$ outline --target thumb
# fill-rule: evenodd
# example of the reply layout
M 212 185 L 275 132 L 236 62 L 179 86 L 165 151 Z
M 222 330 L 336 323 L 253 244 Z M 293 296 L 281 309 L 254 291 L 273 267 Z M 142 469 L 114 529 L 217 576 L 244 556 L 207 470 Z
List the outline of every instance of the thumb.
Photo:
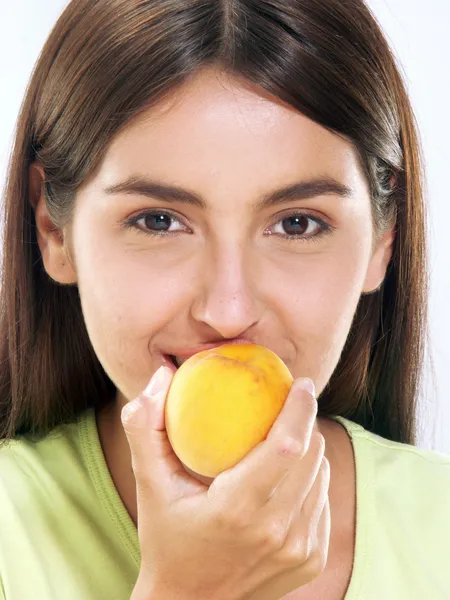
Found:
M 161 366 L 153 375 L 144 391 L 135 399 L 127 403 L 123 408 L 121 412 L 121 418 L 126 434 L 133 435 L 136 429 L 145 429 L 148 435 L 148 427 L 162 432 L 165 428 L 165 423 L 164 412 L 166 396 L 172 380 L 173 374 L 171 370 L 165 366 Z
M 156 490 L 166 486 L 171 478 L 183 468 L 170 443 L 166 432 L 164 414 L 166 397 L 173 377 L 173 372 L 167 367 L 161 366 L 154 374 L 145 390 L 136 398 L 125 405 L 121 412 L 121 420 L 130 448 L 132 460 L 132 467 L 137 480 L 142 483 L 147 482 Z
M 135 399 L 124 406 L 121 412 L 122 424 L 131 450 L 132 467 L 136 480 L 139 498 L 140 491 L 144 493 L 148 502 L 152 498 L 159 500 L 164 504 L 171 503 L 187 495 L 194 495 L 204 490 L 206 486 L 187 474 L 183 464 L 175 453 L 170 443 L 165 427 L 164 411 L 166 399 L 174 373 L 169 367 L 162 366 L 155 373 L 146 389 Z

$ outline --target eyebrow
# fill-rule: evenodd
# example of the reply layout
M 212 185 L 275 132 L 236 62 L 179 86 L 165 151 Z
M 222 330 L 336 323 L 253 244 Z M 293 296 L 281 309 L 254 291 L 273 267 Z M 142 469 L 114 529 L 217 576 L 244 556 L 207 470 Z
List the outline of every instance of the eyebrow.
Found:
M 129 195 L 141 195 L 169 202 L 180 202 L 190 204 L 202 209 L 207 209 L 207 203 L 201 196 L 190 190 L 177 186 L 169 185 L 157 180 L 139 176 L 132 176 L 124 181 L 104 188 L 103 192 L 108 195 L 124 194 Z M 276 205 L 293 201 L 299 201 L 319 196 L 332 194 L 342 197 L 351 197 L 354 193 L 353 189 L 331 177 L 320 177 L 310 180 L 297 182 L 265 194 L 254 206 L 257 211 Z

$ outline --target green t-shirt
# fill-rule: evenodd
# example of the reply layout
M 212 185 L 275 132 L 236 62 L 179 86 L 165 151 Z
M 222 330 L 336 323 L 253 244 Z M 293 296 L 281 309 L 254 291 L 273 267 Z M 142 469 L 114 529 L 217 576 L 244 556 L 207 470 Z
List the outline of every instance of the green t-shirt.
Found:
M 140 556 L 137 530 L 122 502 L 106 464 L 99 440 L 94 411 L 90 408 L 72 424 L 59 427 L 40 442 L 32 443 L 25 437 L 18 438 L 0 449 L 0 597 L 9 600 L 129 600 L 139 572 Z M 356 459 L 357 515 L 355 554 L 352 576 L 345 600 L 449 600 L 450 593 L 450 456 L 387 440 L 346 419 L 335 417 L 348 431 L 352 439 Z

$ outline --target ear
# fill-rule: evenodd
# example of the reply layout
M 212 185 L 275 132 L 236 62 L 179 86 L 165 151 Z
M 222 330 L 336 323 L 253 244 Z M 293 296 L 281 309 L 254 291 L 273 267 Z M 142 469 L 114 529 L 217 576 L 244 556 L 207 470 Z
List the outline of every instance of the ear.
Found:
M 77 277 L 76 272 L 69 255 L 67 245 L 64 239 L 64 232 L 56 227 L 49 216 L 46 205 L 45 186 L 45 174 L 43 168 L 39 163 L 35 161 L 30 165 L 29 172 L 29 201 L 33 209 L 35 216 L 37 231 L 37 239 L 45 269 L 49 276 L 55 281 L 62 284 L 73 284 L 77 282 Z
M 377 291 L 380 288 L 384 281 L 388 265 L 392 256 L 395 237 L 395 223 L 381 238 L 378 242 L 372 254 L 372 256 L 368 266 L 366 277 L 362 291 L 363 296 Z

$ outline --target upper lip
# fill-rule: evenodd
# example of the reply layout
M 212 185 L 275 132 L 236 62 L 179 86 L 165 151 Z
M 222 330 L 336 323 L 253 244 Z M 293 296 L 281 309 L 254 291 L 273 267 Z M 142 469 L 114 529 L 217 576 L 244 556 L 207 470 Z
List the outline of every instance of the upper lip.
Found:
M 253 342 L 244 338 L 235 338 L 237 339 L 227 340 L 220 342 L 204 344 L 199 345 L 195 347 L 191 347 L 187 349 L 179 349 L 165 353 L 180 358 L 187 359 L 196 354 L 203 351 L 223 345 L 228 344 L 236 344 L 240 343 L 245 344 L 253 344 Z

